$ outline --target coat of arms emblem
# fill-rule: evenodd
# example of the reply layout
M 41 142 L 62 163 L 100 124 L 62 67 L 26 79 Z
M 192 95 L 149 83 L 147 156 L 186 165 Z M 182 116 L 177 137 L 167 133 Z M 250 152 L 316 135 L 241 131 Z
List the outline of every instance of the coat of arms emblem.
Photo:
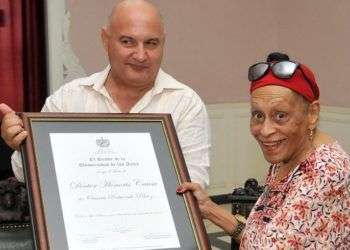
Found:
M 104 148 L 109 146 L 110 144 L 110 143 L 109 139 L 107 139 L 102 137 L 96 140 L 96 144 L 100 147 L 103 147 Z

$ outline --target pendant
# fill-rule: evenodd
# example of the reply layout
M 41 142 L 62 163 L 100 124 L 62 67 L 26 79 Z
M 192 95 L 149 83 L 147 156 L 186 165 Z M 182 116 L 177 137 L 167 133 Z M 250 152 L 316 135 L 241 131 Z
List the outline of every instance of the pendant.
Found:
M 270 194 L 270 188 L 267 186 L 265 186 L 263 196 L 263 204 L 264 208 L 266 208 L 268 204 L 269 192 Z

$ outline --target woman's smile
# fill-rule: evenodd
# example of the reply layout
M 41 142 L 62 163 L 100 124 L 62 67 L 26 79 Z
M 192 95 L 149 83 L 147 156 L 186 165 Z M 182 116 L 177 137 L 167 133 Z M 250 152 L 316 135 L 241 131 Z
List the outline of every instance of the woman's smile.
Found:
M 281 150 L 287 139 L 283 139 L 281 140 L 276 140 L 262 141 L 260 140 L 259 142 L 261 146 L 261 147 L 265 152 L 270 154 L 275 153 L 276 153 Z

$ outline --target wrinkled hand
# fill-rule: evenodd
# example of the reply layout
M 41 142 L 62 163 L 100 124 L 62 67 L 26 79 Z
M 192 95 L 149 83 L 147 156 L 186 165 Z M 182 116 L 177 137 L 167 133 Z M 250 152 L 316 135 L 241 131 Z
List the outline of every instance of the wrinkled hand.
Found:
M 0 105 L 0 118 L 2 118 L 1 125 L 1 137 L 3 138 L 7 145 L 13 149 L 18 150 L 20 145 L 27 136 L 27 132 L 25 130 L 24 132 L 23 124 L 22 120 L 16 115 L 14 110 L 13 110 L 7 105 L 3 103 L 1 104 Z
M 186 182 L 185 182 L 176 189 L 177 193 L 184 193 L 188 191 L 192 191 L 194 195 L 198 202 L 199 207 L 203 217 L 207 219 L 210 212 L 213 207 L 216 205 L 212 202 L 207 193 L 198 183 Z

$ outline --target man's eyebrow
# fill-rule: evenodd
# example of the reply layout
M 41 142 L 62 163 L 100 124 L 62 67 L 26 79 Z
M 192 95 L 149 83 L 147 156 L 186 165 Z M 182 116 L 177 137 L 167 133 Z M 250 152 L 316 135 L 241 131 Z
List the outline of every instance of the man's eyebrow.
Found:
M 118 38 L 120 39 L 135 39 L 133 37 L 125 35 L 123 35 Z
M 156 41 L 160 41 L 160 38 L 157 37 L 154 37 L 146 39 L 146 41 L 152 41 L 152 40 Z

